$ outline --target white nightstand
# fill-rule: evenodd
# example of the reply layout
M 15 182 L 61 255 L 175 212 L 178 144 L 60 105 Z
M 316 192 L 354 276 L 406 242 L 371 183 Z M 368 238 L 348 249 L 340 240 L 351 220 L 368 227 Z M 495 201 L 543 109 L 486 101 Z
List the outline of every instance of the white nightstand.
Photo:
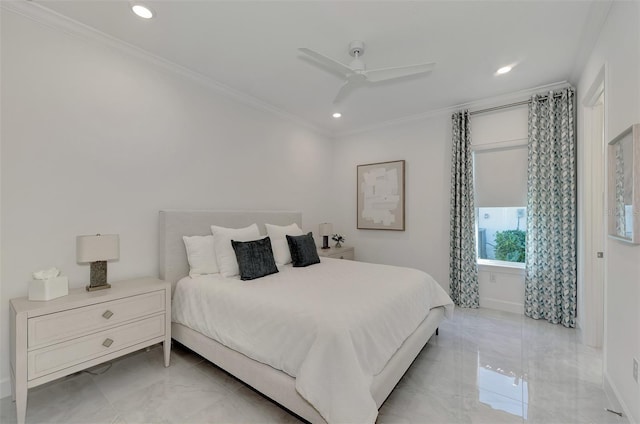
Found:
M 319 257 L 328 257 L 332 258 L 341 259 L 354 260 L 354 247 L 343 246 L 339 248 L 333 247 L 328 248 L 330 249 L 323 249 L 319 248 L 317 249 Z
M 82 288 L 69 290 L 69 295 L 48 301 L 30 301 L 25 297 L 10 300 L 10 321 L 12 397 L 16 402 L 18 424 L 25 422 L 28 389 L 163 341 L 165 367 L 169 367 L 171 339 L 171 284 L 155 278 L 142 278 L 112 283 L 111 289 L 89 292 Z

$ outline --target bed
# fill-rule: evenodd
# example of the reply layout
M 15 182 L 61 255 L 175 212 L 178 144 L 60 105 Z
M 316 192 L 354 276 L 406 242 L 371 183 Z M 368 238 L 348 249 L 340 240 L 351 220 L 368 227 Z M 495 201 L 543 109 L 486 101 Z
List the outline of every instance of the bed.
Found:
M 247 285 L 217 276 L 208 276 L 191 279 L 182 236 L 210 234 L 210 224 L 238 229 L 256 222 L 264 235 L 264 223 L 280 225 L 301 224 L 301 214 L 296 212 L 160 211 L 160 277 L 171 282 L 174 292 L 180 280 L 180 287 L 174 297 L 174 319 L 171 337 L 311 423 L 360 422 L 374 422 L 379 408 L 453 306 L 450 299 L 435 282 L 426 288 L 409 280 L 431 277 L 419 271 L 401 268 L 323 258 L 321 263 L 305 268 L 280 267 L 280 272 Z M 383 313 L 370 313 L 391 298 L 389 284 L 376 283 L 377 275 L 388 280 L 401 275 L 397 284 L 424 296 L 433 307 L 422 313 L 414 307 L 390 307 Z M 321 285 L 318 281 L 325 281 L 332 293 L 338 292 L 348 311 L 357 310 L 339 321 L 345 328 L 340 328 L 323 314 L 317 324 L 307 319 L 314 311 L 321 315 L 322 296 L 329 296 L 319 291 L 313 294 L 314 301 L 306 302 L 300 293 L 311 292 Z M 269 314 L 286 309 L 293 319 L 274 316 L 265 320 L 260 329 L 270 335 L 288 321 L 283 343 L 273 343 L 256 330 L 241 326 L 244 319 L 249 327 L 257 318 L 251 315 L 255 309 L 265 310 L 259 313 Z M 264 353 L 249 349 L 244 343 L 258 340 L 267 346 Z M 215 329 L 226 322 L 236 325 L 235 330 Z M 245 339 L 227 336 L 239 333 L 238 327 L 247 332 Z M 413 315 L 400 316 L 399 308 L 414 311 Z M 410 303 L 417 296 L 408 292 L 404 295 Z M 348 276 L 350 285 L 339 279 L 340 275 Z M 239 315 L 230 319 L 231 311 L 240 310 Z M 390 349 L 388 339 L 399 338 Z M 283 297 L 298 299 L 284 304 Z M 286 355 L 276 350 L 282 344 L 281 349 L 288 349 Z M 372 298 L 366 301 L 356 301 L 358 297 Z M 336 329 L 335 336 L 326 328 Z

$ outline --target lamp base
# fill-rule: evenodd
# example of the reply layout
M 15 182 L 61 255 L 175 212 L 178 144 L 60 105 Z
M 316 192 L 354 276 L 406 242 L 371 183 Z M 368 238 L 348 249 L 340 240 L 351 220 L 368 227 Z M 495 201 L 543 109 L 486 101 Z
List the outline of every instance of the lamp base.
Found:
M 107 261 L 95 261 L 90 264 L 90 284 L 86 288 L 87 291 L 94 291 L 98 290 L 107 289 L 111 287 L 111 285 L 107 283 Z
M 103 285 L 94 286 L 88 285 L 85 287 L 87 292 L 88 291 L 90 292 L 92 291 L 96 291 L 100 290 L 107 289 L 111 288 L 111 285 L 107 283 Z
M 328 236 L 323 236 L 323 244 L 321 248 L 322 249 L 328 249 L 331 247 L 328 244 Z

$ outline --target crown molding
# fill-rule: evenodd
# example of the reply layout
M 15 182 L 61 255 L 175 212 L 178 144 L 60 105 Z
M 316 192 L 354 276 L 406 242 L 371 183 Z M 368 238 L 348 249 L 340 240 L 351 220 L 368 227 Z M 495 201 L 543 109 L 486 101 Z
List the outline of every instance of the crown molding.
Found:
M 562 81 L 476 101 L 435 109 L 418 114 L 407 116 L 341 132 L 318 126 L 299 116 L 279 108 L 255 97 L 235 89 L 193 70 L 163 58 L 117 38 L 28 0 L 0 0 L 0 9 L 12 12 L 50 28 L 61 31 L 70 36 L 98 43 L 144 61 L 191 80 L 206 87 L 227 98 L 255 109 L 270 113 L 333 140 L 428 119 L 463 109 L 492 107 L 511 102 L 524 100 L 536 93 L 547 90 L 562 88 L 570 84 L 566 81 Z M 598 9 L 594 15 L 601 17 L 605 7 Z
M 546 91 L 554 90 L 564 88 L 570 86 L 569 82 L 565 81 L 561 81 L 553 83 L 522 90 L 511 93 L 470 102 L 432 110 L 423 113 L 400 118 L 383 122 L 353 130 L 338 133 L 334 134 L 336 138 L 342 138 L 410 123 L 429 119 L 438 116 L 450 114 L 461 109 L 480 109 L 498 106 L 513 102 L 526 100 L 533 95 Z
M 68 35 L 98 43 L 132 56 L 203 85 L 227 98 L 259 110 L 267 112 L 306 128 L 326 137 L 333 139 L 335 135 L 334 132 L 313 124 L 299 116 L 283 110 L 255 97 L 235 89 L 193 70 L 163 58 L 154 54 L 54 11 L 34 2 L 26 0 L 1 0 L 0 8 L 17 14 L 50 28 L 61 31 Z

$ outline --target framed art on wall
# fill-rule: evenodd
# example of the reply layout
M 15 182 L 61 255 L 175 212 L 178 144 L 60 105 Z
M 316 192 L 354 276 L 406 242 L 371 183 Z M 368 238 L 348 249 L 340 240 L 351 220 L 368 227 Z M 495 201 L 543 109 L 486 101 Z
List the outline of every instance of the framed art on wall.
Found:
M 363 229 L 405 231 L 405 160 L 386 162 L 367 164 L 357 166 L 357 229 Z
M 609 237 L 635 244 L 640 244 L 640 124 L 633 125 L 609 142 L 608 151 L 608 232 Z

